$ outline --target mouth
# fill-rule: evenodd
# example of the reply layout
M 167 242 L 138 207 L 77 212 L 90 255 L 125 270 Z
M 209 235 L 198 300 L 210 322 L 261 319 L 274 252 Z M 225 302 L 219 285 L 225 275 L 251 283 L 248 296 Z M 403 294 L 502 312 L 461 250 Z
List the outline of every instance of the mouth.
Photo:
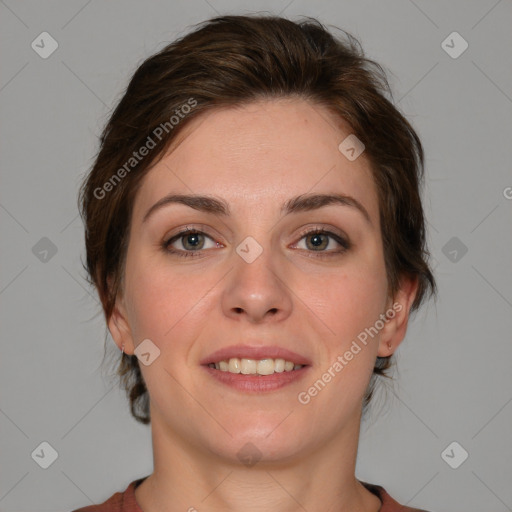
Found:
M 282 358 L 269 358 L 257 360 L 255 359 L 241 358 L 230 358 L 230 359 L 208 364 L 208 367 L 217 370 L 234 374 L 266 376 L 278 373 L 289 372 L 299 370 L 306 365 L 297 364 L 292 361 L 289 361 Z
M 210 376 L 218 382 L 240 391 L 249 392 L 263 392 L 277 390 L 302 378 L 311 366 L 310 360 L 292 351 L 280 347 L 246 346 L 239 345 L 225 348 L 217 351 L 200 362 Z

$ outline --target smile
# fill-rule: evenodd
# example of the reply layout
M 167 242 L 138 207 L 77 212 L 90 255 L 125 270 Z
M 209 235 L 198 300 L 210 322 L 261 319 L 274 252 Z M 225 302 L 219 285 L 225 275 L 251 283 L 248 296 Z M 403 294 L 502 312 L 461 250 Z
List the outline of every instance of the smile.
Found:
M 289 372 L 300 369 L 304 366 L 281 358 L 271 359 L 273 358 L 258 359 L 238 358 L 234 357 L 227 360 L 222 360 L 208 365 L 210 368 L 234 374 L 253 375 L 265 376 L 277 373 Z

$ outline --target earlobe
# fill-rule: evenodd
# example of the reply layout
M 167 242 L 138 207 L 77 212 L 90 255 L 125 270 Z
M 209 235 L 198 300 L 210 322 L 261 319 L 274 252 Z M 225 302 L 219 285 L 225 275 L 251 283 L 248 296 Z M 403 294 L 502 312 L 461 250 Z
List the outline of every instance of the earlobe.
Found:
M 132 338 L 130 326 L 122 298 L 117 298 L 111 315 L 107 322 L 109 330 L 114 341 L 120 350 L 129 355 L 133 354 L 135 349 Z
M 385 313 L 387 320 L 380 334 L 378 357 L 387 357 L 393 354 L 403 340 L 406 333 L 411 307 L 417 292 L 419 283 L 417 277 L 412 277 L 404 276 L 401 280 L 399 289 L 390 301 L 389 306 Z

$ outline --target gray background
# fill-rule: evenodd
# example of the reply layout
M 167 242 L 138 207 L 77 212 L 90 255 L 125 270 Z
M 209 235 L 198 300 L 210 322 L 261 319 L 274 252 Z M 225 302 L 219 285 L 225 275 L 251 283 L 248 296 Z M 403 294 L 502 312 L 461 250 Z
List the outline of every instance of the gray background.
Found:
M 0 82 L 2 186 L 0 190 L 1 255 L 0 286 L 2 350 L 0 380 L 1 475 L 0 511 L 66 511 L 103 500 L 152 470 L 150 428 L 131 420 L 125 395 L 100 370 L 104 341 L 104 325 L 96 295 L 86 285 L 80 259 L 84 257 L 83 228 L 76 207 L 77 186 L 93 159 L 100 130 L 134 70 L 143 59 L 189 29 L 190 25 L 220 13 L 244 13 L 264 10 L 290 17 L 309 15 L 347 30 L 360 39 L 368 56 L 386 66 L 398 105 L 421 135 L 427 153 L 426 207 L 429 223 L 429 236 L 440 293 L 438 303 L 431 302 L 415 316 L 399 352 L 395 386 L 377 396 L 372 415 L 363 424 L 356 476 L 360 479 L 382 485 L 398 502 L 435 511 L 512 511 L 512 355 L 511 190 L 512 132 L 512 4 L 510 0 L 454 1 L 250 1 L 213 0 L 167 1 L 26 1 L 0 0 L 0 41 L 2 68 Z M 452 441 L 457 441 L 470 455 L 461 466 L 453 470 L 440 455 Z M 30 456 L 44 440 L 58 452 L 58 459 L 45 471 Z M 451 58 L 440 44 L 455 30 L 470 44 L 458 58 Z M 45 30 L 60 46 L 45 60 L 30 45 Z M 109 350 L 119 352 L 109 337 Z M 461 41 L 448 42 L 457 51 Z

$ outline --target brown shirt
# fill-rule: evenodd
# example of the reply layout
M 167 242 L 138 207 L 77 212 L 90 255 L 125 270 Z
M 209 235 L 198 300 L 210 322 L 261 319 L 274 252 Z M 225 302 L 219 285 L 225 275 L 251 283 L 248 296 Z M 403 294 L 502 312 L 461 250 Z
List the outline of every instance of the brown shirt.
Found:
M 88 506 L 72 511 L 75 512 L 144 512 L 138 504 L 135 497 L 135 489 L 146 477 L 139 479 L 131 482 L 124 492 L 117 492 L 107 500 L 101 504 Z M 367 489 L 378 497 L 382 503 L 382 505 L 378 512 L 428 512 L 426 510 L 407 507 L 401 505 L 388 495 L 385 489 L 380 486 L 360 481 Z

